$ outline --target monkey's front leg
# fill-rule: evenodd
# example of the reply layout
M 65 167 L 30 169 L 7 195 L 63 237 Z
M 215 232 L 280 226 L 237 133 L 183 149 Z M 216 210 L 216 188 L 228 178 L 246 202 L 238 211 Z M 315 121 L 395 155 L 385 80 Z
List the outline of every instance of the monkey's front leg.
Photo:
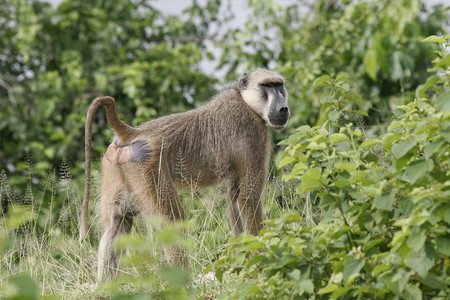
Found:
M 236 237 L 243 232 L 243 226 L 240 215 L 238 204 L 238 200 L 240 192 L 239 188 L 240 184 L 239 180 L 235 179 L 231 179 L 227 194 L 228 213 L 234 237 Z
M 241 180 L 241 184 L 238 201 L 239 201 L 239 208 L 243 216 L 246 231 L 251 234 L 257 235 L 262 228 L 263 215 L 262 200 L 262 195 L 265 184 L 266 176 L 266 172 L 262 171 L 258 172 L 248 172 L 242 182 Z

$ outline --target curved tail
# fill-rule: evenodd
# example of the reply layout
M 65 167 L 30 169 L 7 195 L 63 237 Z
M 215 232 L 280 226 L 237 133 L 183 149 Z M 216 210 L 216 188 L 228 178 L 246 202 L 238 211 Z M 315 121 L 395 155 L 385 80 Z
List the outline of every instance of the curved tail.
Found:
M 117 112 L 114 98 L 106 96 L 96 98 L 91 105 L 87 113 L 85 125 L 85 177 L 84 194 L 80 226 L 80 236 L 79 240 L 81 241 L 86 237 L 88 230 L 88 208 L 90 193 L 90 182 L 91 160 L 92 123 L 93 117 L 100 106 L 105 106 L 108 120 L 114 132 L 118 137 L 120 142 L 125 142 L 131 138 L 136 134 L 136 129 L 128 125 L 119 119 Z

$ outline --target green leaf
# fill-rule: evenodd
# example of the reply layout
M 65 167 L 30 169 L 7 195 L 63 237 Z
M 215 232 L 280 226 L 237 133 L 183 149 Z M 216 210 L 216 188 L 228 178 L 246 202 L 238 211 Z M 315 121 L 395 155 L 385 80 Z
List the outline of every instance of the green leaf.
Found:
M 414 148 L 404 156 L 394 161 L 395 167 L 397 171 L 401 171 L 409 162 L 412 157 L 413 157 L 414 153 L 417 149 L 416 147 L 412 147 Z M 403 173 L 402 174 L 403 176 Z
M 353 280 L 360 271 L 364 265 L 366 260 L 362 259 L 362 260 L 354 258 L 350 258 L 344 261 L 343 281 L 346 282 Z
M 391 244 L 394 246 L 397 244 L 399 244 L 403 243 L 403 242 L 408 235 L 409 234 L 405 231 L 396 231 L 392 240 Z M 409 223 L 407 219 L 402 219 L 400 220 L 395 222 L 394 225 L 397 226 L 403 226 L 405 222 L 406 223 Z
M 341 189 L 342 188 L 351 184 L 353 183 L 349 180 L 337 180 L 335 181 L 334 182 L 335 186 Z
M 402 157 L 408 153 L 415 145 L 415 142 L 402 141 L 397 144 L 394 145 L 391 150 L 395 157 L 398 159 Z
M 450 256 L 450 236 L 439 236 L 438 238 L 437 236 L 436 242 L 438 251 L 447 256 Z
M 435 289 L 440 290 L 444 290 L 448 287 L 445 282 L 443 277 L 439 276 L 432 272 L 428 272 L 427 275 L 422 278 L 427 285 Z
M 382 142 L 382 146 L 387 149 L 391 149 L 393 143 L 403 136 L 403 134 L 399 133 L 387 133 L 383 135 Z
M 96 72 L 94 75 L 95 83 L 97 88 L 101 91 L 106 91 L 108 84 L 108 79 L 106 75 L 104 73 L 100 72 Z
M 332 99 L 332 94 L 330 93 L 322 93 L 319 97 L 319 101 L 321 105 L 328 103 L 330 103 Z
M 370 49 L 366 51 L 366 52 L 363 59 L 364 67 L 365 71 L 368 75 L 373 81 L 377 81 L 377 54 L 375 50 L 374 49 Z
M 425 96 L 426 91 L 440 80 L 439 76 L 435 75 L 429 77 L 425 83 L 426 84 L 420 85 L 416 88 L 416 98 L 420 98 Z
M 330 143 L 336 143 L 341 141 L 345 141 L 349 140 L 348 136 L 342 133 L 334 133 L 330 135 L 329 139 Z
M 313 90 L 314 89 L 318 87 L 329 85 L 331 85 L 331 79 L 329 75 L 323 75 L 315 79 L 312 85 Z
M 185 286 L 189 283 L 190 279 L 189 274 L 184 270 L 180 268 L 172 267 L 166 267 L 161 270 L 160 271 L 160 276 L 162 279 L 167 281 L 177 286 Z
M 386 264 L 382 264 L 378 265 L 372 270 L 371 274 L 375 277 L 379 274 L 387 270 L 391 269 L 391 266 Z
M 424 176 L 429 172 L 433 170 L 434 165 L 433 160 L 429 159 L 427 160 L 421 160 L 413 162 L 410 164 L 406 166 L 403 178 L 411 184 L 414 184 L 418 179 L 423 177 Z
M 336 239 L 341 236 L 345 234 L 350 231 L 351 231 L 351 227 L 347 226 L 343 227 L 342 227 L 335 229 L 337 230 L 333 232 L 332 237 L 334 239 Z
M 395 121 L 392 121 L 388 128 L 388 131 L 393 131 L 399 128 L 403 127 L 403 123 L 399 121 L 393 120 Z
M 251 251 L 263 249 L 265 248 L 265 244 L 259 241 L 254 241 L 249 243 L 248 243 L 241 248 L 244 250 Z
M 345 170 L 351 172 L 356 171 L 356 165 L 354 163 L 346 162 L 339 162 L 335 164 L 335 167 L 339 170 Z
M 422 292 L 418 287 L 413 285 L 408 285 L 403 291 L 402 295 L 405 300 L 422 300 Z
M 395 193 L 385 193 L 374 198 L 374 206 L 379 209 L 382 210 L 391 211 L 394 205 Z
M 415 232 L 410 235 L 407 240 L 407 243 L 408 247 L 414 251 L 416 251 L 420 250 L 423 246 L 426 239 L 426 235 L 424 231 L 418 231 L 420 232 Z
M 346 92 L 348 92 L 350 88 L 350 87 L 347 83 L 343 83 L 339 85 L 337 85 L 335 86 L 345 91 Z
M 367 111 L 363 110 L 355 110 L 357 111 L 353 111 L 353 113 L 365 116 L 369 116 L 368 115 Z
M 409 279 L 410 275 L 412 272 L 408 274 L 403 273 L 405 272 L 401 272 L 394 275 L 391 280 L 392 284 L 390 288 L 394 293 L 394 294 L 398 295 L 401 294 L 405 287 Z
M 13 277 L 9 279 L 10 282 L 15 285 L 18 289 L 18 295 L 14 298 L 10 298 L 13 299 L 38 299 L 37 295 L 38 293 L 37 286 L 35 282 L 29 276 L 25 275 L 19 275 Z
M 352 183 L 357 183 L 355 182 L 359 181 L 364 178 L 368 175 L 369 175 L 369 172 L 367 171 L 356 171 L 351 173 L 351 179 Z
M 449 143 L 450 143 L 450 128 L 446 128 L 448 129 L 443 129 L 441 130 L 441 134 L 445 140 Z
M 321 107 L 319 117 L 317 121 L 318 126 L 319 125 L 323 125 L 326 122 L 328 121 L 328 115 L 329 111 L 333 109 L 333 104 L 331 103 L 326 103 Z
M 406 111 L 405 108 L 396 108 L 395 110 L 394 108 L 393 114 L 394 114 L 396 118 L 400 119 L 406 115 Z
M 254 283 L 250 282 L 245 282 L 237 285 L 236 288 L 241 291 L 241 298 L 246 299 L 253 298 L 249 295 L 256 294 L 259 290 L 258 286 Z
M 436 99 L 436 105 L 440 112 L 445 112 L 449 110 L 450 110 L 450 90 L 448 90 L 443 93 L 439 95 Z
M 424 148 L 424 151 L 425 159 L 429 159 L 435 152 L 439 151 L 439 150 L 444 143 L 444 139 L 440 139 L 428 145 Z
M 377 240 L 372 240 L 364 244 L 363 247 L 364 251 L 367 251 L 375 246 L 376 246 L 384 241 L 383 239 L 375 239 Z
M 381 142 L 381 140 L 377 139 L 368 139 L 364 141 L 360 146 L 362 148 L 366 147 L 370 147 L 376 144 L 382 143 Z
M 445 70 L 447 70 L 450 66 L 450 54 L 447 54 L 443 57 L 442 57 L 436 65 L 438 67 L 440 67 L 444 69 Z
M 256 255 L 258 256 L 254 256 L 245 266 L 246 269 L 248 269 L 252 266 L 259 263 L 267 258 L 263 255 Z
M 300 280 L 300 276 L 301 274 L 300 270 L 296 269 L 295 268 L 292 272 L 288 273 L 288 276 L 295 280 L 295 281 L 299 281 Z
M 328 113 L 328 117 L 332 122 L 333 120 L 333 122 L 338 120 L 340 115 L 339 111 L 333 110 Z
M 352 287 L 353 286 L 348 286 L 344 287 L 341 287 L 334 292 L 331 297 L 331 299 L 338 299 L 343 295 L 347 294 L 350 289 L 351 291 Z
M 298 223 L 302 221 L 302 219 L 298 212 L 296 211 L 292 211 L 287 214 L 288 215 L 283 216 L 283 221 L 285 224 Z
M 429 36 L 423 40 L 421 41 L 424 43 L 438 43 L 442 44 L 445 43 L 445 40 L 442 38 L 435 35 L 430 35 L 432 36 Z
M 16 205 L 12 205 L 9 209 L 7 216 L 6 224 L 8 229 L 11 230 L 15 229 L 32 220 L 33 220 L 34 216 L 31 207 L 27 206 Z
M 318 182 L 320 183 L 321 176 L 321 172 L 319 168 L 312 168 L 303 174 L 302 179 L 304 181 Z
M 328 284 L 328 285 L 318 291 L 318 293 L 319 295 L 331 293 L 336 291 L 339 287 L 338 285 L 331 283 Z
M 286 255 L 276 260 L 274 267 L 275 269 L 279 269 L 291 263 L 296 262 L 300 259 L 296 256 L 288 255 Z
M 334 199 L 330 196 L 329 195 L 325 195 L 321 200 L 320 204 L 319 205 L 320 208 L 325 208 L 335 203 Z
M 228 269 L 219 267 L 215 269 L 215 275 L 217 279 L 221 284 L 223 280 L 223 275 L 227 270 L 228 272 Z
M 282 157 L 279 161 L 277 165 L 279 169 L 280 168 L 281 168 L 291 163 L 296 161 L 296 158 L 295 158 L 291 156 L 284 156 L 286 157 Z M 284 152 L 282 153 L 287 153 L 285 152 Z
M 447 206 L 446 210 L 443 220 L 445 220 L 449 225 L 450 223 L 450 208 L 448 207 Z
M 364 103 L 361 96 L 358 94 L 354 92 L 348 92 L 343 95 L 343 98 L 348 100 L 354 103 L 360 107 L 362 108 L 364 105 Z
M 311 294 L 314 292 L 314 285 L 312 281 L 308 279 L 308 280 L 303 281 L 299 283 L 300 288 L 306 292 L 306 293 Z
M 434 266 L 435 258 L 435 251 L 432 244 L 427 242 L 420 250 L 415 252 L 411 253 L 409 257 L 405 258 L 405 264 L 412 269 L 418 273 L 420 277 L 425 277 L 430 269 Z
M 308 165 L 302 162 L 297 162 L 291 172 L 290 175 L 294 176 L 298 175 L 304 171 L 308 169 Z

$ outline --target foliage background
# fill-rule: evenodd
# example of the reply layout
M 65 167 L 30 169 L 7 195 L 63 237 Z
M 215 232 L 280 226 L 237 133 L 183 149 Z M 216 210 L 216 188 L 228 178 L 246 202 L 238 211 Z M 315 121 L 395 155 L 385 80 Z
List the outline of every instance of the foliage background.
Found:
M 94 230 L 87 245 L 76 245 L 77 223 L 84 159 L 83 133 L 86 108 L 95 96 L 110 95 L 116 98 L 120 117 L 133 126 L 161 115 L 193 108 L 211 96 L 223 80 L 206 74 L 225 73 L 227 81 L 236 79 L 241 71 L 262 66 L 276 69 L 286 77 L 292 115 L 288 129 L 274 134 L 275 142 L 292 135 L 283 144 L 288 148 L 278 156 L 276 163 L 285 169 L 273 170 L 265 198 L 266 218 L 276 218 L 287 213 L 291 215 L 271 222 L 277 229 L 266 233 L 255 247 L 252 238 L 238 242 L 251 245 L 232 255 L 236 247 L 223 244 L 230 240 L 222 188 L 208 192 L 188 191 L 183 194 L 191 222 L 188 237 L 199 242 L 192 246 L 193 274 L 201 272 L 212 262 L 221 262 L 210 269 L 217 272 L 234 271 L 240 276 L 229 276 L 226 283 L 197 281 L 158 264 L 157 246 L 169 245 L 178 228 L 164 237 L 150 233 L 164 226 L 146 222 L 139 233 L 148 239 L 132 236 L 129 272 L 108 290 L 107 294 L 138 294 L 150 290 L 158 297 L 204 297 L 221 294 L 231 298 L 266 297 L 292 288 L 277 284 L 306 282 L 296 296 L 315 295 L 350 297 L 390 295 L 412 299 L 438 297 L 437 288 L 448 294 L 448 254 L 449 232 L 447 219 L 449 162 L 446 110 L 448 98 L 448 54 L 445 50 L 446 39 L 422 44 L 427 35 L 443 36 L 449 27 L 448 9 L 443 6 L 427 7 L 420 0 L 376 1 L 350 1 L 346 0 L 290 1 L 286 7 L 275 1 L 249 0 L 250 16 L 242 28 L 219 31 L 234 18 L 226 11 L 230 4 L 212 0 L 200 3 L 194 2 L 179 16 L 165 15 L 155 9 L 149 0 L 91 1 L 65 0 L 56 8 L 40 1 L 0 0 L 0 179 L 2 272 L 0 283 L 10 295 L 32 289 L 31 298 L 51 294 L 80 297 L 60 290 L 52 291 L 52 285 L 69 285 L 85 296 L 98 297 L 99 293 L 91 284 L 98 235 Z M 321 252 L 316 255 L 330 261 L 323 265 L 329 276 L 318 267 L 309 273 L 324 277 L 313 281 L 301 271 L 305 257 L 295 251 L 296 259 L 288 255 L 266 256 L 258 262 L 262 277 L 256 277 L 251 266 L 239 272 L 244 261 L 254 255 L 253 250 L 270 246 L 274 234 L 286 239 L 287 251 L 302 247 L 296 239 L 311 241 L 308 247 L 325 243 L 334 254 L 330 259 Z M 93 157 L 100 157 L 112 135 L 103 113 L 98 113 L 94 124 Z M 396 255 L 401 252 L 397 273 L 411 281 L 397 282 L 388 274 L 373 271 L 387 249 Z M 419 254 L 432 248 L 437 254 L 426 274 L 412 267 L 411 259 L 422 260 Z M 381 241 L 369 258 L 362 258 L 358 244 L 365 235 Z M 440 218 L 418 224 L 410 233 L 404 219 L 423 214 L 424 209 Z M 356 150 L 346 161 L 327 152 L 330 148 L 342 152 L 345 136 Z M 381 273 L 389 284 L 363 293 L 357 287 L 378 279 Z M 380 216 L 375 222 L 380 228 L 356 227 L 370 210 Z M 439 191 L 438 195 L 428 195 L 415 202 L 417 211 L 404 204 L 421 191 Z M 381 181 L 388 181 L 383 190 L 357 195 L 357 187 L 373 188 Z M 202 71 L 200 61 L 212 58 L 219 62 L 215 70 Z M 424 279 L 429 270 L 433 280 L 444 279 L 441 285 L 429 288 Z M 423 130 L 436 134 L 425 137 L 414 132 L 420 121 L 424 121 Z M 361 173 L 381 166 L 369 182 Z M 138 268 L 133 262 L 147 260 L 144 267 Z M 419 179 L 412 174 L 427 167 Z M 422 201 L 430 200 L 432 208 L 421 206 Z M 46 279 L 38 275 L 44 271 L 53 274 Z M 249 281 L 244 293 L 238 292 L 244 282 Z M 407 152 L 397 152 L 400 145 L 409 147 Z M 418 240 L 421 247 L 411 249 L 411 244 Z M 210 52 L 212 42 L 220 52 Z M 307 169 L 317 170 L 320 174 L 306 173 Z M 38 265 L 40 254 L 46 263 Z M 87 288 L 73 282 L 87 282 Z M 317 234 L 326 236 L 321 240 L 315 238 Z M 262 287 L 259 281 L 272 283 Z M 331 216 L 337 220 L 326 224 Z M 298 232 L 292 226 L 306 229 Z

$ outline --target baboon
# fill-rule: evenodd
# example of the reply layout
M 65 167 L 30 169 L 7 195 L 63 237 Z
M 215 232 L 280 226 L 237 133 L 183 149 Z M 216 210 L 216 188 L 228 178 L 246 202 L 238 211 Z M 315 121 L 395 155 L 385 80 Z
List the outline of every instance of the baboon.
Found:
M 119 233 L 130 232 L 134 217 L 140 213 L 160 215 L 169 221 L 184 220 L 185 213 L 176 190 L 186 180 L 194 182 L 198 188 L 210 185 L 225 179 L 229 181 L 227 196 L 228 213 L 234 237 L 245 231 L 256 235 L 262 227 L 261 223 L 263 218 L 261 198 L 267 175 L 270 147 L 267 125 L 276 130 L 283 129 L 287 124 L 290 114 L 287 104 L 288 96 L 284 85 L 285 79 L 275 72 L 260 68 L 250 73 L 244 73 L 237 83 L 223 90 L 204 105 L 191 111 L 164 116 L 145 123 L 135 128 L 124 123 L 118 117 L 114 99 L 110 97 L 97 97 L 88 110 L 85 128 L 85 148 L 86 154 L 85 187 L 80 230 L 80 241 L 86 236 L 88 228 L 88 207 L 90 184 L 92 125 L 92 118 L 99 107 L 105 105 L 108 121 L 116 135 L 102 160 L 101 198 L 100 209 L 103 232 L 99 247 L 98 280 L 102 279 L 104 275 L 113 276 L 117 267 L 117 251 L 113 249 L 113 242 Z M 171 260 L 176 264 L 187 266 L 187 259 L 183 249 L 171 249 L 170 254 Z M 176 163 L 181 160 L 184 164 Z

